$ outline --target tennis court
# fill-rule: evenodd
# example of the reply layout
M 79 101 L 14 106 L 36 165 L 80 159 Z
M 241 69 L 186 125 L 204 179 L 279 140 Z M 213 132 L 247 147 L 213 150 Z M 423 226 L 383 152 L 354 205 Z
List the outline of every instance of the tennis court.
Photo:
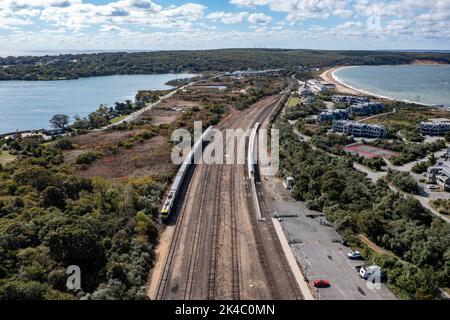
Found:
M 344 146 L 344 151 L 362 156 L 368 158 L 384 158 L 388 159 L 399 155 L 399 153 L 388 150 L 375 147 L 368 145 L 361 144 L 357 145 L 353 145 L 345 147 Z

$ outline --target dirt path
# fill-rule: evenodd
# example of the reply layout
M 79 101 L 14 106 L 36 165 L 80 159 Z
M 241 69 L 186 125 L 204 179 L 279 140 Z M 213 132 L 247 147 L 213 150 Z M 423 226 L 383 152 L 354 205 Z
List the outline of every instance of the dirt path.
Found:
M 388 254 L 386 255 L 393 254 L 388 251 L 380 247 L 374 243 L 364 235 L 359 233 L 358 238 L 366 244 L 370 248 L 376 252 L 380 254 Z

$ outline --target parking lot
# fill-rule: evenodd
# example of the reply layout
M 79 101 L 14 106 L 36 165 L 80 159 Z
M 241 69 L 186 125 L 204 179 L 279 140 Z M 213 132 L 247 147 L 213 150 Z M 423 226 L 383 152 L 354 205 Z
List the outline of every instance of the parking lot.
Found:
M 293 252 L 305 273 L 308 280 L 324 279 L 330 281 L 331 287 L 322 289 L 316 289 L 317 299 L 330 300 L 391 300 L 396 298 L 383 283 L 380 289 L 369 289 L 365 281 L 359 277 L 356 266 L 365 264 L 364 261 L 352 261 L 347 258 L 347 253 L 351 252 L 350 248 L 345 247 L 338 242 L 341 238 L 333 228 L 322 224 L 324 219 L 319 212 L 315 212 L 306 208 L 303 203 L 292 200 L 279 179 L 265 179 L 263 183 L 266 201 L 273 211 L 285 216 L 281 218 L 284 231 L 291 245 Z

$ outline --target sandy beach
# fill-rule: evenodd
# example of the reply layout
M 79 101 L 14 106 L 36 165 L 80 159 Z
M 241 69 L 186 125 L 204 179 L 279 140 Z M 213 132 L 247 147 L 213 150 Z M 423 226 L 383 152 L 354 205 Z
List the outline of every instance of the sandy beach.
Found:
M 363 95 L 363 92 L 359 91 L 354 88 L 352 88 L 339 81 L 334 77 L 333 73 L 338 70 L 347 67 L 335 67 L 330 69 L 329 69 L 324 72 L 320 76 L 324 81 L 335 84 L 336 86 L 336 91 L 337 91 L 343 94 L 359 95 Z
M 346 84 L 341 81 L 335 76 L 335 72 L 344 68 L 352 68 L 358 66 L 337 66 L 339 67 L 334 67 L 327 70 L 320 75 L 320 76 L 324 81 L 332 83 L 336 85 L 336 91 L 343 94 L 347 94 L 359 96 L 369 96 L 374 97 L 380 99 L 394 101 L 399 101 L 407 103 L 411 103 L 423 106 L 435 107 L 435 105 L 428 104 L 411 101 L 405 100 L 401 100 L 377 94 L 360 89 L 355 88 Z

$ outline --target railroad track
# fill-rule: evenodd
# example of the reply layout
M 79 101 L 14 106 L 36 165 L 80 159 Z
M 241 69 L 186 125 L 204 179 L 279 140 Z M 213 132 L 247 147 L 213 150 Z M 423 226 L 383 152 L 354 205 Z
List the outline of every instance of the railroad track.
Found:
M 266 218 L 267 227 L 271 235 L 272 239 L 274 239 L 273 243 L 274 243 L 278 252 L 283 252 L 283 249 L 276 233 L 275 229 L 271 220 L 271 216 L 270 212 L 267 207 L 266 202 L 262 196 L 259 200 L 260 205 L 263 217 Z M 289 281 L 292 288 L 296 295 L 297 299 L 303 299 L 303 296 L 297 283 L 294 275 L 291 270 L 291 268 L 286 258 L 282 257 L 281 261 L 283 265 L 283 271 Z M 260 186 L 257 186 L 257 193 L 263 194 Z
M 256 224 L 252 222 L 252 227 L 256 242 L 256 246 L 260 264 L 261 264 L 269 291 L 272 298 L 276 300 L 280 300 L 281 296 L 277 286 L 275 284 L 274 272 L 271 267 L 268 261 L 268 257 L 262 240 L 261 234 Z M 255 217 L 256 215 L 255 209 L 250 201 L 246 201 L 248 211 Z M 247 177 L 247 182 L 245 186 L 246 194 L 251 196 L 251 191 L 249 185 L 250 181 Z
M 185 219 L 187 209 L 183 204 L 182 209 L 175 222 L 175 229 L 173 237 L 170 244 L 169 251 L 167 259 L 165 263 L 163 272 L 158 288 L 156 296 L 156 300 L 162 300 L 167 287 L 169 275 L 173 262 L 176 249 L 180 235 L 183 223 Z M 190 196 L 192 189 L 192 184 L 190 183 L 186 192 L 185 196 L 186 200 Z M 191 174 L 193 175 L 193 171 Z
M 232 262 L 232 298 L 235 300 L 240 300 L 240 280 L 239 261 L 238 238 L 237 240 L 238 235 L 236 219 L 236 201 L 234 192 L 235 188 L 235 172 L 233 169 L 230 176 L 230 197 L 231 219 L 231 228 Z
M 212 244 L 210 250 L 209 256 L 210 256 L 209 268 L 208 285 L 208 291 L 207 300 L 214 300 L 216 295 L 216 287 L 217 267 L 218 255 L 219 251 L 218 240 L 218 235 L 220 223 L 220 215 L 219 210 L 220 206 L 220 202 L 222 174 L 223 166 L 219 165 L 218 168 L 218 172 L 216 172 L 216 184 L 214 202 L 212 221 L 213 220 L 211 234 Z
M 192 291 L 195 273 L 199 254 L 200 246 L 200 237 L 203 226 L 202 219 L 203 219 L 206 207 L 207 193 L 208 183 L 210 176 L 211 170 L 212 170 L 211 166 L 207 166 L 207 170 L 205 180 L 206 183 L 203 184 L 202 189 L 200 204 L 200 206 L 197 212 L 196 224 L 193 239 L 193 244 L 190 255 L 188 270 L 188 277 L 186 282 L 184 298 L 186 300 L 192 299 Z
M 179 209 L 179 213 L 173 236 L 163 268 L 162 276 L 157 289 L 156 299 L 173 298 L 189 300 L 195 298 L 210 299 L 223 298 L 229 294 L 232 299 L 237 300 L 241 299 L 242 292 L 240 267 L 241 268 L 239 241 L 240 237 L 238 225 L 239 218 L 238 213 L 243 212 L 238 206 L 235 190 L 241 186 L 241 177 L 245 177 L 245 166 L 225 165 L 207 165 L 205 169 L 201 164 L 193 169 L 192 176 L 196 175 L 196 179 L 200 181 L 201 186 L 196 183 L 190 183 L 186 191 L 184 200 Z M 269 253 L 265 248 L 263 236 L 259 226 L 252 223 L 249 230 L 253 233 L 261 272 L 267 282 L 267 294 L 274 299 L 281 299 L 282 295 L 279 291 L 284 289 L 279 285 L 275 276 L 278 272 L 269 258 Z M 262 122 L 272 113 L 276 102 L 280 100 L 281 94 L 266 100 L 265 105 L 243 111 L 238 117 L 231 116 L 225 120 L 217 127 L 222 130 L 240 128 L 251 129 L 256 122 Z M 249 214 L 254 214 L 253 204 L 248 200 L 243 199 Z M 219 261 L 232 267 L 227 270 L 220 270 L 222 265 Z M 246 193 L 250 194 L 248 188 L 249 184 L 242 181 Z M 218 272 L 231 272 L 226 276 L 218 276 Z M 177 291 L 179 281 L 184 291 Z M 223 235 L 227 242 L 219 243 Z M 177 256 L 183 261 L 181 269 Z M 230 225 L 226 225 L 225 220 L 230 221 Z M 189 250 L 182 256 L 183 250 Z M 173 287 L 169 293 L 169 285 Z M 237 147 L 235 144 L 235 156 Z

